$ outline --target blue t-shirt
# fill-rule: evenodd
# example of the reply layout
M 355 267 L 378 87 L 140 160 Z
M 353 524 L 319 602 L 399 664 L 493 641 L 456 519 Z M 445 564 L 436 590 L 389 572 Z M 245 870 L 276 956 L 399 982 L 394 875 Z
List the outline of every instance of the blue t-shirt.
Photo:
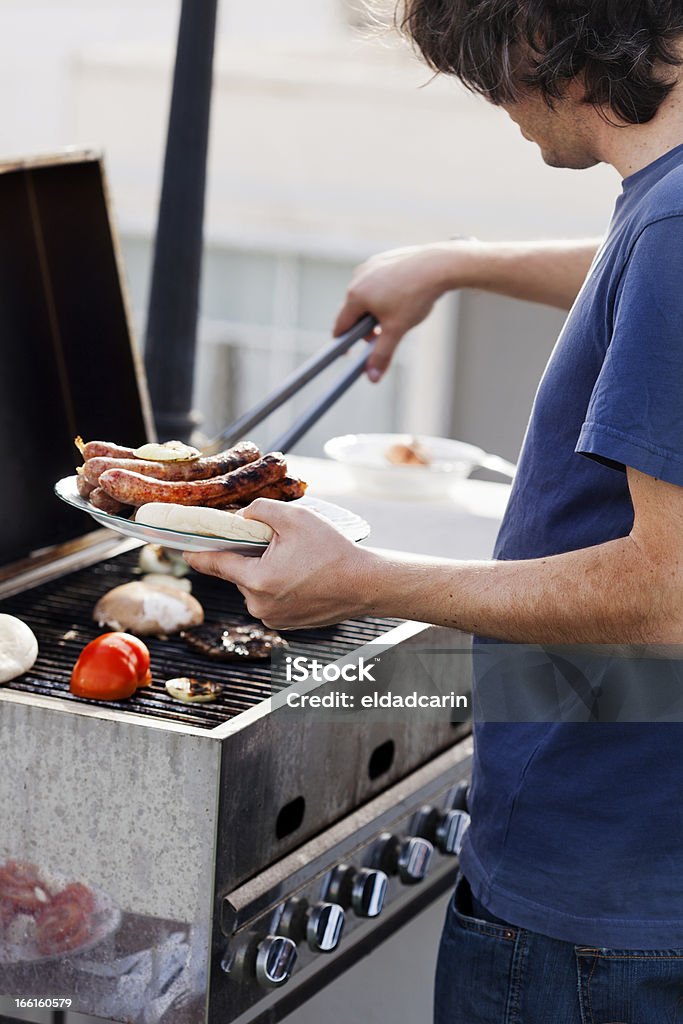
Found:
M 475 726 L 475 759 L 470 801 L 472 817 L 460 860 L 475 896 L 496 916 L 523 927 L 574 943 L 626 949 L 683 948 L 683 726 L 676 723 L 636 724 L 484 724 Z M 510 498 L 495 549 L 495 558 L 513 560 L 546 556 L 593 546 L 629 534 L 634 520 L 625 466 L 683 487 L 683 144 L 625 180 L 607 235 L 561 333 L 538 390 Z

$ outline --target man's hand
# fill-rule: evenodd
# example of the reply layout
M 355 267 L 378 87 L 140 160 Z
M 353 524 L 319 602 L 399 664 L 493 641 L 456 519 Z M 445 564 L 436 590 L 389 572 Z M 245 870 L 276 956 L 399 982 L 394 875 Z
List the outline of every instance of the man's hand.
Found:
M 378 381 L 389 366 L 394 352 L 405 333 L 425 319 L 430 312 L 436 299 L 449 287 L 446 267 L 452 269 L 453 251 L 449 243 L 395 249 L 375 256 L 355 268 L 344 305 L 338 314 L 334 327 L 334 335 L 338 336 L 350 328 L 365 313 L 372 313 L 378 321 L 381 329 L 366 368 L 367 375 L 373 381 Z
M 267 523 L 276 533 L 261 558 L 247 557 L 231 552 L 185 553 L 185 559 L 194 569 L 235 583 L 244 596 L 250 613 L 271 628 L 282 629 L 325 625 L 338 622 L 363 610 L 365 579 L 373 555 L 345 538 L 319 515 L 307 508 L 291 506 L 280 501 L 259 498 L 244 510 L 244 517 Z

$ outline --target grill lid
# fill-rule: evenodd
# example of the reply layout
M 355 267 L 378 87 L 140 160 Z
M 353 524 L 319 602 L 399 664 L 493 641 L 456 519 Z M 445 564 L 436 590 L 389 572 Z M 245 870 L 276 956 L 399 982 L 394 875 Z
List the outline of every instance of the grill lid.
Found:
M 0 566 L 14 562 L 38 549 L 80 537 L 89 529 L 85 516 L 56 501 L 51 490 L 56 480 L 72 472 L 79 460 L 73 445 L 74 436 L 110 438 L 137 445 L 152 436 L 148 397 L 141 362 L 132 341 L 116 237 L 110 213 L 102 159 L 95 153 L 67 153 L 48 159 L 0 164 L 0 361 L 0 445 L 5 482 L 0 491 Z

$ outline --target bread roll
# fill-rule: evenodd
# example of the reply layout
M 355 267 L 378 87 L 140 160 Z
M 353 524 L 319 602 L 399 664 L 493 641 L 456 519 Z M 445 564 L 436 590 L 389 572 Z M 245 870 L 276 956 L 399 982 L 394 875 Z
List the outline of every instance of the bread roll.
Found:
M 135 513 L 135 521 L 148 526 L 232 540 L 267 543 L 272 539 L 273 531 L 270 526 L 255 520 L 251 520 L 232 512 L 212 508 L 153 502 L 143 505 Z
M 0 683 L 5 683 L 22 675 L 32 667 L 37 657 L 38 651 L 38 646 L 36 638 L 29 626 L 17 617 L 6 614 L 0 614 Z

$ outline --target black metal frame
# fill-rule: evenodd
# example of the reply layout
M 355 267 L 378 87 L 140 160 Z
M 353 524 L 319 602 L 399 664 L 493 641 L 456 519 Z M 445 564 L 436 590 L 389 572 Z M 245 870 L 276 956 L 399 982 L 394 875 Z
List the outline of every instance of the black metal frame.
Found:
M 217 0 L 182 0 L 177 49 L 155 248 L 146 337 L 145 363 L 158 436 L 188 441 L 199 419 L 192 410 L 196 341 L 202 256 L 207 153 L 208 149 Z

